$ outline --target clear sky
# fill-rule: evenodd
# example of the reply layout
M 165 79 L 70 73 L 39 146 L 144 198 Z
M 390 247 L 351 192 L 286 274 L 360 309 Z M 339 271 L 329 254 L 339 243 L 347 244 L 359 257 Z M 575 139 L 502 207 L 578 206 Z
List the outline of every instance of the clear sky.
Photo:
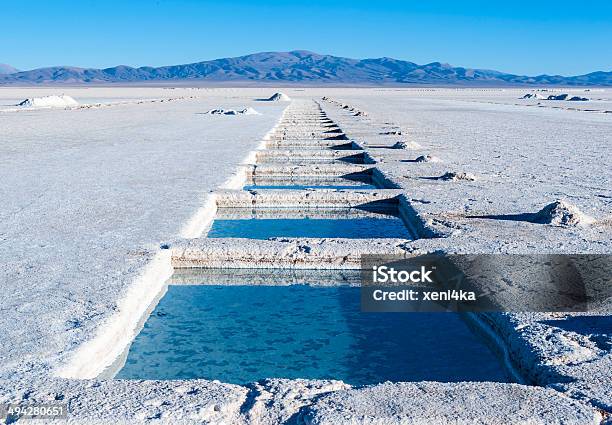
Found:
M 187 63 L 264 51 L 310 50 L 320 53 L 359 58 L 388 56 L 420 63 L 439 61 L 461 66 L 493 69 L 520 74 L 580 74 L 598 70 L 612 71 L 612 0 L 586 0 L 575 2 L 541 0 L 521 1 L 494 0 L 446 1 L 425 0 L 383 1 L 291 1 L 105 0 L 36 0 L 18 1 L 0 0 L 0 61 L 22 69 L 59 65 L 91 67 L 108 67 L 122 64 L 134 66 L 155 66 Z

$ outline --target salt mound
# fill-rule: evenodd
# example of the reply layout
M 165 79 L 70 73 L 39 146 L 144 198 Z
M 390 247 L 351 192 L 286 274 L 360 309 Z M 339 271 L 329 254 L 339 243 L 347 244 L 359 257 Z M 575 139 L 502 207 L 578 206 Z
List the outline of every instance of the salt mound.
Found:
M 564 94 L 554 95 L 549 95 L 547 98 L 547 100 L 566 100 L 567 97 L 568 99 L 569 94 L 565 93 Z
M 63 95 L 60 96 L 53 95 L 47 96 L 35 98 L 28 98 L 18 104 L 17 106 L 28 107 L 65 107 L 78 106 L 79 104 L 76 100 L 69 96 Z
M 585 97 L 575 96 L 570 97 L 570 95 L 565 93 L 563 94 L 555 95 L 551 95 L 547 97 L 547 100 L 558 100 L 577 101 L 588 101 L 589 99 Z
M 578 96 L 574 96 L 570 97 L 570 95 L 566 93 L 555 95 L 544 96 L 540 94 L 536 93 L 528 93 L 524 95 L 519 99 L 532 99 L 555 100 L 578 101 L 588 101 L 591 99 L 584 97 Z
M 466 181 L 472 181 L 476 180 L 475 176 L 469 173 L 462 172 L 458 173 L 454 172 L 448 172 L 438 178 L 439 180 L 450 181 L 459 181 L 461 180 Z
M 218 109 L 214 109 L 206 112 L 206 114 L 215 115 L 231 114 L 232 111 L 234 112 L 236 111 L 231 110 Z
M 585 97 L 575 96 L 572 97 L 566 100 L 571 101 L 589 101 L 590 99 Z
M 237 111 L 233 109 L 215 109 L 207 111 L 206 114 L 213 115 L 262 115 L 254 109 L 250 107 L 247 107 L 247 108 Z
M 401 141 L 397 141 L 392 147 L 392 149 L 417 149 L 421 148 L 421 145 L 416 142 L 413 141 L 409 142 Z
M 429 155 L 421 155 L 415 159 L 415 162 L 424 163 L 426 162 L 431 163 L 441 162 L 441 160 L 437 157 Z
M 546 97 L 540 94 L 536 93 L 528 93 L 524 95 L 519 99 L 546 99 Z
M 270 101 L 291 101 L 291 98 L 285 94 L 280 92 L 278 92 L 274 94 L 269 98 L 266 100 Z
M 261 115 L 259 112 L 252 108 L 250 107 L 248 107 L 240 111 L 241 114 L 248 115 Z
M 575 206 L 560 200 L 558 200 L 546 206 L 534 215 L 532 222 L 543 224 L 550 224 L 558 226 L 574 226 L 591 224 L 595 222 L 593 218 L 588 216 L 583 213 Z

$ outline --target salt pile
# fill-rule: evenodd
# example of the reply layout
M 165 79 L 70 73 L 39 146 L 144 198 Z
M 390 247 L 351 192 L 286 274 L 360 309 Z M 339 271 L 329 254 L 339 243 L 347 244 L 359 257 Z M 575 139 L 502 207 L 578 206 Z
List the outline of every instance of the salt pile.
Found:
M 527 93 L 518 99 L 531 99 L 554 100 L 578 101 L 589 101 L 589 99 L 585 97 L 575 96 L 570 97 L 570 95 L 566 93 L 561 93 L 563 94 L 545 96 L 537 93 Z
M 274 94 L 269 98 L 268 97 L 267 101 L 291 101 L 291 98 L 285 94 L 280 92 L 278 92 Z
M 415 162 L 424 163 L 426 162 L 431 163 L 441 162 L 441 160 L 437 157 L 429 155 L 424 155 L 417 157 L 415 160 Z
M 570 97 L 570 95 L 566 93 L 562 93 L 564 94 L 555 95 L 551 95 L 547 97 L 547 100 L 558 100 L 577 101 L 588 101 L 589 99 L 585 97 L 575 96 Z
M 41 97 L 28 98 L 18 104 L 17 106 L 28 107 L 67 107 L 78 106 L 79 104 L 76 100 L 69 96 L 65 95 L 58 96 L 54 95 Z
M 439 177 L 438 176 L 438 180 L 451 181 L 461 181 L 459 180 L 468 181 L 472 181 L 476 180 L 475 176 L 469 173 L 462 172 L 458 173 L 454 172 L 448 172 L 443 175 Z
M 416 142 L 412 141 L 408 142 L 402 141 L 397 141 L 392 147 L 392 149 L 417 149 L 421 148 L 421 145 Z
M 571 101 L 589 101 L 590 99 L 585 97 L 575 96 L 572 97 L 566 100 Z
M 254 109 L 250 107 L 247 107 L 247 108 L 237 111 L 233 109 L 215 109 L 207 111 L 206 114 L 213 115 L 262 115 Z
M 519 99 L 546 99 L 546 97 L 540 94 L 536 93 L 528 93 L 524 95 Z
M 241 114 L 248 115 L 261 115 L 261 113 L 250 107 L 248 107 L 240 111 Z
M 214 109 L 206 112 L 205 114 L 214 115 L 233 115 L 235 114 L 235 110 Z
M 534 215 L 532 222 L 543 224 L 550 224 L 558 226 L 575 226 L 591 224 L 595 221 L 592 217 L 588 216 L 580 211 L 577 207 L 566 202 L 559 200 L 546 206 Z

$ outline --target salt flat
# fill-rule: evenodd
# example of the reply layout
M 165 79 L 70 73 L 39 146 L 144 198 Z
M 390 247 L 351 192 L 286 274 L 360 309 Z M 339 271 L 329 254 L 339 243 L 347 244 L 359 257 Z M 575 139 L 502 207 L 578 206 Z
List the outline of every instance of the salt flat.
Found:
M 289 419 L 305 401 L 334 390 L 339 395 L 317 400 L 306 416 L 314 423 L 342 423 L 330 406 L 345 402 L 348 413 L 356 404 L 360 415 L 376 415 L 380 405 L 359 402 L 363 395 L 338 381 L 268 382 L 249 388 L 209 381 L 138 382 L 85 380 L 61 378 L 82 345 L 104 331 L 109 319 L 126 308 L 126 296 L 147 287 L 142 277 L 164 253 L 163 244 L 198 235 L 197 218 L 209 192 L 223 184 L 280 118 L 286 103 L 256 101 L 275 90 L 242 89 L 176 89 L 106 88 L 61 90 L 83 104 L 112 103 L 89 108 L 14 111 L 13 104 L 27 97 L 57 93 L 51 89 L 0 89 L 0 198 L 3 204 L 0 213 L 0 327 L 6 343 L 0 347 L 0 400 L 69 400 L 76 413 L 75 422 L 164 420 L 170 423 L 209 421 L 273 423 L 280 418 Z M 436 247 L 463 252 L 610 252 L 612 248 L 609 220 L 612 213 L 612 173 L 610 165 L 612 114 L 522 105 L 516 98 L 527 91 L 342 89 L 284 89 L 294 99 L 327 96 L 367 112 L 367 119 L 357 120 L 336 106 L 324 106 L 350 136 L 363 143 L 370 154 L 380 159 L 378 166 L 400 184 L 415 208 L 438 231 L 450 237 L 434 241 L 413 241 L 415 250 Z M 519 409 L 504 403 L 517 397 L 550 406 L 538 419 L 544 424 L 562 416 L 569 423 L 591 423 L 599 415 L 585 405 L 569 401 L 547 388 L 488 385 L 482 401 L 464 421 L 489 418 L 500 409 Z M 575 350 L 554 355 L 542 348 L 542 363 L 569 356 L 580 370 L 561 363 L 562 372 L 582 379 L 570 392 L 588 394 L 581 401 L 597 400 L 602 407 L 610 408 L 609 375 L 602 369 L 610 365 L 610 352 L 574 338 Z M 566 228 L 522 222 L 471 217 L 531 213 L 558 199 L 565 199 L 597 220 L 597 226 Z M 455 418 L 457 406 L 485 387 L 425 383 L 400 389 L 383 385 L 372 390 L 376 397 L 411 397 L 420 392 L 443 393 L 454 402 L 443 406 L 429 399 L 423 403 L 444 418 Z M 524 346 L 545 347 L 545 336 L 536 332 L 541 316 L 509 317 L 502 331 L 529 342 L 520 344 L 523 358 L 533 354 Z M 226 116 L 202 115 L 213 108 L 240 109 L 252 107 L 263 115 Z M 449 171 L 468 172 L 477 177 L 473 182 L 447 182 L 429 179 Z M 391 145 L 399 140 L 415 141 L 422 147 L 414 150 L 393 150 L 374 146 Z M 439 163 L 411 162 L 424 153 L 440 157 Z M 608 109 L 610 94 L 604 91 L 598 109 Z M 598 372 L 596 389 L 583 379 Z M 548 335 L 565 339 L 569 333 L 557 332 Z M 527 323 L 529 327 L 519 336 L 516 330 Z M 397 125 L 402 135 L 379 134 L 396 130 Z M 181 410 L 180 417 L 166 412 Z M 260 405 L 267 396 L 271 405 Z M 517 420 L 534 419 L 516 415 Z M 248 409 L 253 394 L 258 396 Z
M 177 237 L 190 218 L 196 214 L 208 192 L 223 183 L 233 172 L 242 159 L 277 121 L 285 105 L 253 101 L 254 97 L 231 92 L 170 103 L 127 104 L 104 108 L 71 110 L 47 110 L 0 113 L 1 200 L 0 227 L 3 334 L 13 343 L 2 346 L 3 365 L 0 376 L 15 378 L 23 373 L 30 377 L 46 377 L 68 351 L 89 334 L 116 308 L 116 303 L 145 263 L 151 259 L 160 244 Z M 258 116 L 220 117 L 199 114 L 218 106 L 225 107 L 255 107 L 263 114 Z M 168 90 L 157 89 L 146 91 L 149 98 L 163 98 Z M 0 92 L 3 97 L 14 98 L 14 90 Z M 123 90 L 106 90 L 111 98 Z M 80 100 L 78 89 L 70 92 Z M 24 320 L 29 330 L 23 333 Z
M 375 122 L 381 129 L 378 135 L 368 132 L 366 146 L 371 146 L 370 153 L 384 157 L 380 167 L 397 181 L 414 201 L 412 206 L 436 222 L 441 233 L 467 233 L 478 240 L 475 245 L 468 237 L 452 241 L 452 248 L 459 249 L 465 244 L 471 245 L 468 252 L 474 252 L 478 245 L 487 250 L 511 251 L 513 247 L 522 252 L 533 251 L 610 252 L 610 220 L 612 216 L 612 172 L 609 165 L 612 148 L 612 119 L 610 114 L 545 108 L 535 108 L 511 104 L 524 90 L 456 90 L 452 89 L 385 91 L 372 89 L 356 92 L 327 93 L 336 100 L 370 113 L 359 121 L 344 117 L 345 131 L 358 140 L 363 129 Z M 565 200 L 599 221 L 599 225 L 588 228 L 561 228 L 527 225 L 523 220 L 512 220 L 512 215 L 534 213 L 556 200 Z M 450 182 L 435 180 L 447 172 L 469 173 L 476 181 Z M 385 149 L 398 140 L 416 142 L 418 147 L 404 150 Z M 439 162 L 419 163 L 414 161 L 423 154 L 437 157 Z M 401 131 L 402 135 L 384 135 L 390 131 Z M 499 215 L 499 219 L 476 218 Z M 607 89 L 602 96 L 610 98 Z

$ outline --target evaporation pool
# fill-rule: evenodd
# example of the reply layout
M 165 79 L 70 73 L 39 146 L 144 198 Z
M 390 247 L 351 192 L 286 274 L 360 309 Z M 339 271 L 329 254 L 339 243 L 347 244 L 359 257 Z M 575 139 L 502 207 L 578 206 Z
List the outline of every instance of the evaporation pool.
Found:
M 317 189 L 376 189 L 377 187 L 372 182 L 370 176 L 365 175 L 357 177 L 317 178 L 277 178 L 273 177 L 261 178 L 254 178 L 243 187 L 244 190 L 261 189 L 279 189 L 294 190 Z
M 233 238 L 266 239 L 277 237 L 306 238 L 352 238 L 356 239 L 379 238 L 389 238 L 412 239 L 402 220 L 391 211 L 383 212 L 354 209 L 332 210 L 306 210 L 296 211 L 288 209 L 265 209 L 247 210 L 230 208 L 219 210 L 206 237 L 213 238 Z
M 367 162 L 362 153 L 348 156 L 331 158 L 319 157 L 295 157 L 291 156 L 283 157 L 266 156 L 258 159 L 257 164 L 284 164 L 288 163 L 295 164 L 312 164 L 331 163 L 340 162 L 352 164 L 363 164 Z
M 192 284 L 170 285 L 167 292 L 150 316 L 129 350 L 125 364 L 116 377 L 122 379 L 206 379 L 239 384 L 244 384 L 267 378 L 339 379 L 353 385 L 372 384 L 387 381 L 414 381 L 429 380 L 449 382 L 468 381 L 510 381 L 502 364 L 480 337 L 471 331 L 457 313 L 361 313 L 359 287 L 292 285 L 285 286 L 243 285 L 244 277 L 238 277 L 234 285 L 229 274 L 222 284 Z

